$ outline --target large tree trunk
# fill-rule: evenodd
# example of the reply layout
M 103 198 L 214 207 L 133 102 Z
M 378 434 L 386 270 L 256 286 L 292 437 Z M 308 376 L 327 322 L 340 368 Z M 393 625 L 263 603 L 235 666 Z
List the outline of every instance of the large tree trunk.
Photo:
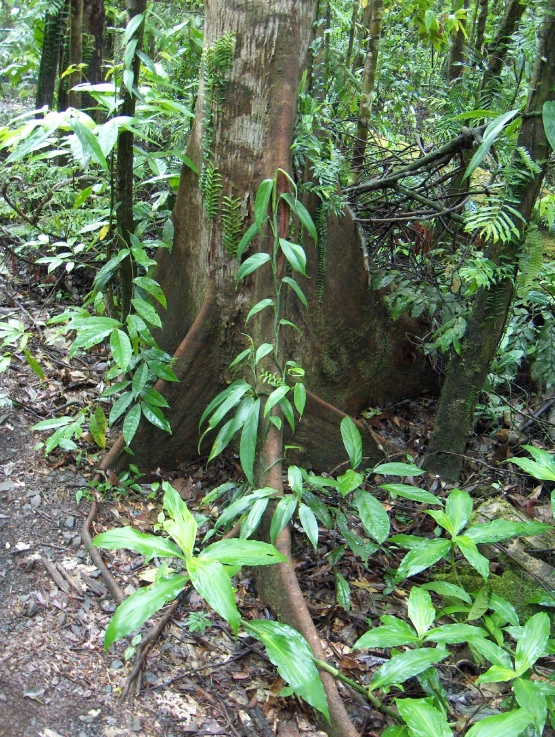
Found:
M 549 0 L 545 9 L 546 16 L 540 35 L 536 65 L 531 85 L 531 89 L 517 145 L 527 150 L 540 169 L 539 173 L 527 180 L 522 178 L 518 184 L 508 183 L 522 219 L 514 216 L 514 223 L 521 235 L 505 245 L 499 242 L 488 247 L 488 257 L 497 264 L 513 265 L 514 277 L 501 279 L 490 287 L 479 291 L 469 318 L 460 356 L 454 355 L 450 362 L 441 395 L 433 434 L 425 461 L 426 468 L 450 481 L 457 481 L 460 475 L 465 447 L 472 428 L 474 411 L 479 394 L 503 333 L 513 294 L 513 285 L 516 275 L 518 251 L 524 240 L 528 223 L 542 182 L 550 150 L 540 113 L 546 101 L 555 99 L 553 83 L 555 76 L 555 0 Z M 519 166 L 519 158 L 515 156 L 515 165 Z
M 60 55 L 67 27 L 68 9 L 66 2 L 54 13 L 46 12 L 44 27 L 44 34 L 39 71 L 36 99 L 36 105 L 37 109 L 47 105 L 49 109 L 53 108 L 56 83 L 57 79 Z
M 507 55 L 511 37 L 517 29 L 527 6 L 526 0 L 509 0 L 495 37 L 487 50 L 488 64 L 482 81 L 480 97 L 482 107 L 490 107 L 491 101 L 501 80 L 501 74 Z
M 452 35 L 447 70 L 447 83 L 450 84 L 461 76 L 464 69 L 463 65 L 464 59 L 464 49 L 466 38 L 465 30 L 466 26 L 466 20 L 461 22 L 461 27 Z M 470 0 L 464 0 L 463 7 L 468 11 L 470 4 Z
M 70 7 L 69 60 L 69 66 L 77 67 L 82 64 L 83 37 L 83 0 L 71 0 Z M 81 109 L 81 92 L 72 89 L 81 82 L 81 73 L 77 68 L 68 75 L 68 98 L 69 106 L 77 109 Z
M 105 4 L 104 0 L 85 0 L 84 5 L 83 30 L 89 39 L 92 50 L 90 54 L 85 72 L 86 79 L 91 84 L 97 84 L 103 81 L 102 67 L 105 20 Z M 93 108 L 96 104 L 92 97 L 87 93 L 83 93 L 82 98 L 82 104 L 85 109 Z

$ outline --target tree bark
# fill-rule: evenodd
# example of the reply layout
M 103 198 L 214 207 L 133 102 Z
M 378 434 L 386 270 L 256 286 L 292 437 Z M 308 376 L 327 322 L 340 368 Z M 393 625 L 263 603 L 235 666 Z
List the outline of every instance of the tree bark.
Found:
M 134 136 L 132 132 L 120 130 L 118 137 L 116 173 L 116 195 L 117 207 L 116 214 L 118 234 L 120 245 L 130 247 L 130 236 L 134 231 L 133 202 L 133 146 Z M 120 272 L 121 282 L 121 316 L 124 321 L 129 313 L 131 304 L 133 271 L 131 258 L 126 258 L 122 263 Z M 133 86 L 137 85 L 140 71 L 140 59 L 136 52 L 141 51 L 141 45 L 143 34 L 144 24 L 142 22 L 130 41 L 137 39 L 137 44 L 130 69 L 133 75 Z M 121 90 L 123 100 L 120 115 L 133 117 L 135 113 L 136 98 L 134 93 L 122 82 Z M 129 0 L 127 7 L 128 24 L 136 15 L 146 12 L 147 0 Z
M 495 83 L 500 81 L 501 72 L 506 59 L 511 37 L 516 31 L 527 6 L 527 0 L 509 0 L 495 37 L 491 45 L 487 50 L 488 64 L 482 82 L 480 96 L 482 106 L 489 107 L 493 92 L 491 88 L 495 86 Z
M 370 0 L 371 6 L 368 27 L 368 34 L 367 53 L 363 72 L 357 129 L 353 154 L 353 168 L 360 169 L 363 165 L 371 114 L 372 95 L 374 90 L 377 64 L 383 20 L 383 0 Z
M 60 55 L 67 27 L 68 11 L 67 2 L 54 13 L 46 13 L 44 25 L 44 34 L 39 71 L 36 98 L 36 105 L 37 109 L 47 105 L 49 109 L 53 109 Z
M 441 395 L 433 434 L 425 461 L 427 470 L 440 474 L 445 480 L 456 482 L 460 476 L 464 450 L 471 431 L 476 403 L 504 330 L 513 294 L 513 284 L 516 277 L 518 251 L 524 240 L 528 223 L 544 176 L 550 149 L 545 133 L 541 115 L 544 102 L 555 99 L 553 83 L 555 76 L 555 0 L 549 0 L 545 7 L 545 19 L 540 34 L 536 63 L 528 100 L 517 145 L 526 149 L 541 170 L 536 175 L 511 187 L 511 194 L 518 203 L 516 207 L 522 218 L 514 217 L 513 221 L 521 236 L 505 244 L 501 243 L 490 244 L 487 256 L 497 264 L 512 265 L 515 274 L 510 278 L 504 278 L 478 293 L 469 318 L 460 356 L 455 355 L 451 358 Z M 519 160 L 515 155 L 514 161 L 517 166 Z
M 69 56 L 68 60 L 69 66 L 79 66 L 82 62 L 83 40 L 83 0 L 70 0 L 70 17 L 69 40 Z M 69 106 L 77 109 L 81 109 L 81 92 L 71 89 L 81 82 L 81 73 L 78 69 L 68 74 L 68 100 Z
M 447 83 L 450 84 L 461 76 L 464 70 L 463 64 L 464 60 L 464 48 L 466 40 L 465 30 L 466 26 L 466 20 L 461 22 L 461 27 L 452 35 L 447 70 Z M 464 0 L 463 8 L 468 11 L 470 4 L 470 0 Z
M 103 61 L 103 52 L 105 21 L 105 4 L 104 0 L 84 0 L 84 6 L 83 29 L 85 34 L 89 37 L 92 42 L 92 51 L 86 67 L 85 74 L 87 81 L 91 84 L 97 84 L 103 81 L 102 65 Z M 82 93 L 82 104 L 85 109 L 94 107 L 96 103 L 88 93 Z
M 474 47 L 479 54 L 483 53 L 483 48 L 486 24 L 488 15 L 488 0 L 479 0 L 479 10 L 476 29 L 476 33 L 474 41 Z

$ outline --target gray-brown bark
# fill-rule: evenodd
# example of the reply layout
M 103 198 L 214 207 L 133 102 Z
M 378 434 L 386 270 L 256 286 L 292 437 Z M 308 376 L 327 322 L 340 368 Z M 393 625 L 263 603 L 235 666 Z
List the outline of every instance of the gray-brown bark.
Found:
M 466 20 L 461 21 L 461 26 L 453 35 L 451 39 L 450 49 L 447 70 L 447 83 L 450 84 L 461 76 L 463 72 L 464 52 L 466 37 L 465 28 L 466 30 Z M 468 11 L 470 4 L 470 0 L 464 0 L 463 8 Z
M 474 40 L 474 46 L 477 52 L 481 54 L 483 50 L 485 31 L 488 14 L 488 0 L 479 0 L 479 9 L 476 28 L 476 32 Z
M 495 37 L 487 51 L 488 64 L 482 81 L 480 97 L 484 106 L 489 107 L 493 87 L 500 81 L 501 74 L 507 55 L 511 37 L 516 31 L 527 6 L 527 0 L 509 0 Z
M 68 9 L 66 2 L 54 12 L 46 12 L 44 24 L 44 33 L 37 87 L 36 102 L 36 107 L 40 108 L 46 105 L 52 110 L 54 103 L 54 98 L 60 55 L 67 28 Z
M 457 481 L 460 475 L 464 450 L 471 430 L 476 403 L 503 332 L 513 294 L 513 278 L 506 277 L 487 288 L 479 291 L 470 315 L 460 357 L 454 354 L 449 364 L 446 379 L 441 394 L 434 430 L 425 462 L 426 468 L 450 481 Z M 525 148 L 540 167 L 539 173 L 518 184 L 508 183 L 512 195 L 518 203 L 517 209 L 522 218 L 514 217 L 514 222 L 521 236 L 508 243 L 490 244 L 487 256 L 497 264 L 512 265 L 516 277 L 518 249 L 522 244 L 535 201 L 540 188 L 550 150 L 543 125 L 541 113 L 544 102 L 555 99 L 553 83 L 555 76 L 555 0 L 549 0 L 545 8 L 546 17 L 541 31 L 536 64 L 527 105 L 517 145 Z
M 103 50 L 105 23 L 105 4 L 104 0 L 84 0 L 83 30 L 89 40 L 91 51 L 87 61 L 87 65 L 85 71 L 85 77 L 90 84 L 99 84 L 103 79 L 102 67 L 103 57 Z M 93 107 L 95 103 L 92 97 L 87 93 L 82 93 L 82 104 L 85 109 Z
M 76 69 L 68 75 L 68 102 L 70 107 L 80 109 L 81 105 L 81 93 L 72 89 L 81 82 L 81 73 L 77 68 L 82 62 L 83 40 L 83 0 L 70 0 L 69 42 L 68 64 Z

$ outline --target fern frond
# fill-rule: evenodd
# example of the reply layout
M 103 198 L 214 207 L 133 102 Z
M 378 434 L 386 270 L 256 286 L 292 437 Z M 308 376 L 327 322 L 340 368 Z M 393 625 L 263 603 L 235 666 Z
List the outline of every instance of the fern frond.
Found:
M 226 195 L 222 200 L 221 216 L 223 232 L 223 244 L 226 251 L 229 255 L 235 256 L 241 237 L 241 230 L 242 230 L 240 209 L 241 199 Z
M 526 297 L 540 273 L 543 261 L 543 245 L 538 227 L 533 224 L 528 229 L 525 242 L 519 257 L 519 274 L 517 280 L 517 284 Z
M 219 170 L 214 165 L 212 161 L 204 164 L 201 174 L 200 185 L 201 190 L 204 196 L 205 211 L 210 219 L 215 219 L 218 213 L 220 194 L 223 187 L 223 179 Z
M 539 334 L 533 363 L 531 369 L 531 374 L 533 379 L 539 382 L 547 389 L 555 384 L 555 320 L 551 317 L 546 322 Z
M 323 298 L 325 286 L 325 278 L 327 267 L 327 213 L 328 209 L 326 204 L 322 200 L 316 209 L 315 218 L 315 225 L 318 237 L 318 265 L 317 286 L 316 290 L 317 296 L 317 303 L 319 307 Z

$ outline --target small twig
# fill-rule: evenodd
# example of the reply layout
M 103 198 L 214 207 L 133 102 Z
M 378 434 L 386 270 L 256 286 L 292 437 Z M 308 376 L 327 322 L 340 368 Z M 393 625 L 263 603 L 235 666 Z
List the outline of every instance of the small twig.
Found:
M 70 593 L 70 589 L 68 584 L 58 571 L 57 569 L 47 558 L 41 557 L 42 562 L 45 568 L 56 584 L 60 590 L 69 595 Z

